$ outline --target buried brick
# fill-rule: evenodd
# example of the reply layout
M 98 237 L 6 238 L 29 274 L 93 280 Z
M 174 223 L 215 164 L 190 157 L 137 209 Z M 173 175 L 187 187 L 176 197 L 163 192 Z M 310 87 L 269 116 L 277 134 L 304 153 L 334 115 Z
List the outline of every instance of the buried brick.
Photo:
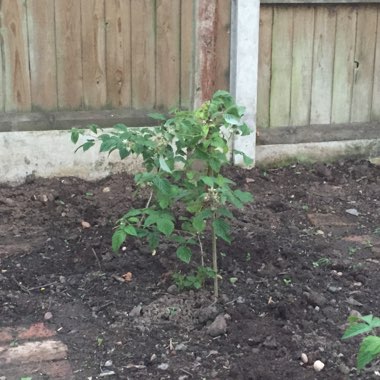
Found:
M 347 218 L 343 217 L 333 214 L 326 214 L 316 213 L 314 214 L 309 214 L 307 215 L 308 219 L 312 225 L 320 227 L 328 226 L 337 227 L 341 227 L 354 226 L 357 224 Z

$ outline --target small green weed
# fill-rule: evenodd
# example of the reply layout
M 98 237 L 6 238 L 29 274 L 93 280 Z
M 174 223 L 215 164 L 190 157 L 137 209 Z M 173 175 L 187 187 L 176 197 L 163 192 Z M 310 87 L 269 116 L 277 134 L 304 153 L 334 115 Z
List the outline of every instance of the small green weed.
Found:
M 325 266 L 329 266 L 331 264 L 331 260 L 329 258 L 323 257 L 312 263 L 313 267 L 315 268 L 319 268 Z
M 360 317 L 348 317 L 349 325 L 341 339 L 346 339 L 373 331 L 375 329 L 380 327 L 380 318 L 375 317 L 371 315 Z M 380 337 L 373 335 L 371 335 L 364 338 L 361 343 L 358 354 L 357 359 L 357 367 L 360 371 L 362 369 L 373 360 L 380 355 Z

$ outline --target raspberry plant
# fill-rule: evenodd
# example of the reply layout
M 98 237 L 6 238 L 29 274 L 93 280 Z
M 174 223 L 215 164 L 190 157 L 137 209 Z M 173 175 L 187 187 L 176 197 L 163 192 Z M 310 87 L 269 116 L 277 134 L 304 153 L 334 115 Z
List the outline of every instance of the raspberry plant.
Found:
M 78 143 L 80 135 L 84 136 L 85 141 L 78 149 L 85 151 L 93 147 L 96 141 L 100 141 L 100 152 L 110 152 L 118 150 L 121 160 L 133 154 L 141 157 L 144 170 L 135 176 L 136 185 L 140 188 L 150 188 L 150 195 L 145 207 L 129 210 L 118 222 L 112 240 L 112 249 L 117 252 L 129 235 L 145 240 L 153 252 L 157 251 L 161 238 L 172 240 L 177 246 L 176 255 L 182 262 L 189 263 L 196 250 L 200 252 L 200 264 L 205 270 L 197 270 L 202 276 L 176 277 L 183 287 L 191 285 L 197 288 L 202 285 L 206 277 L 212 277 L 214 281 L 214 296 L 218 298 L 218 261 L 217 238 L 231 243 L 230 221 L 235 217 L 230 210 L 230 205 L 240 209 L 248 202 L 252 201 L 252 194 L 233 188 L 234 182 L 222 175 L 222 168 L 229 164 L 229 142 L 233 135 L 246 135 L 250 133 L 248 126 L 241 120 L 245 109 L 235 104 L 230 94 L 224 91 L 217 91 L 210 100 L 194 111 L 175 110 L 167 117 L 158 113 L 150 114 L 160 125 L 154 128 L 129 128 L 122 124 L 115 125 L 112 131 L 105 133 L 94 125 L 88 127 L 92 133 L 89 137 L 84 130 L 72 129 L 71 136 L 73 143 Z M 205 267 L 204 251 L 202 242 L 205 236 L 210 234 L 211 240 L 212 271 Z M 232 154 L 241 154 L 247 166 L 253 161 L 242 152 L 234 150 Z

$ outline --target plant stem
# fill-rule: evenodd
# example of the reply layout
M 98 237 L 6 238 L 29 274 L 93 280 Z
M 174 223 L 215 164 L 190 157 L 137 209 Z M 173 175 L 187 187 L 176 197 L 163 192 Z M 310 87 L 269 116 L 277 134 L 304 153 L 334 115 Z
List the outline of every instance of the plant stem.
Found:
M 217 300 L 219 295 L 218 278 L 218 273 L 217 252 L 217 243 L 215 230 L 213 224 L 214 220 L 215 222 L 216 216 L 214 212 L 211 220 L 212 224 L 211 226 L 212 234 L 212 253 L 213 269 L 215 273 L 214 282 L 214 295 L 215 301 Z
M 201 266 L 203 267 L 205 266 L 204 261 L 204 254 L 203 245 L 201 240 L 200 235 L 201 234 L 197 233 L 197 236 L 199 244 L 201 255 Z

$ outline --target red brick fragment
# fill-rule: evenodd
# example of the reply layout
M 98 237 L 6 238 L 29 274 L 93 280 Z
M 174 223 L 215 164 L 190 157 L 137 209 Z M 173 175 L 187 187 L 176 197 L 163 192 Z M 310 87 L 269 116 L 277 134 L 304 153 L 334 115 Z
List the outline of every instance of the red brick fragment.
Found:
M 36 339 L 47 338 L 52 337 L 56 335 L 55 331 L 53 331 L 46 327 L 44 323 L 38 323 L 31 325 L 28 329 L 24 329 L 20 331 L 17 337 L 18 340 L 23 340 Z

